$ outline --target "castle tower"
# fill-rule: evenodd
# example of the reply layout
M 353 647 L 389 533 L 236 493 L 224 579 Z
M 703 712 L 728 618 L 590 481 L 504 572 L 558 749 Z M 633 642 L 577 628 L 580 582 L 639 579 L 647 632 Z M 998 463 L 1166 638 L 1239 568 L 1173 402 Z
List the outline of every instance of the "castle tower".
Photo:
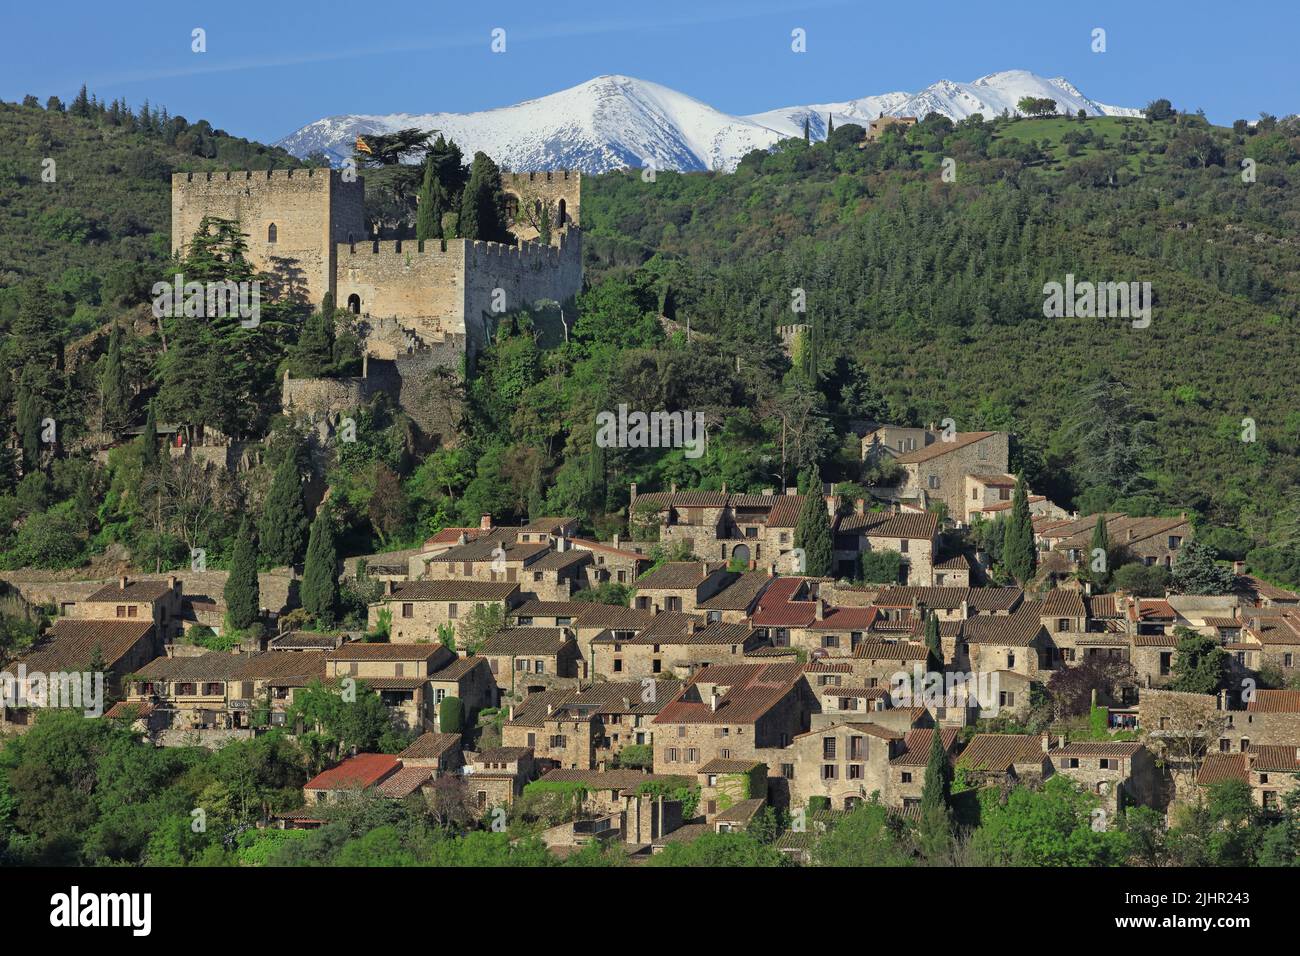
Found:
M 172 178 L 172 252 L 181 252 L 187 247 L 205 215 L 238 220 L 246 237 L 249 259 L 255 269 L 274 275 L 276 288 L 264 291 L 272 297 L 287 295 L 318 307 L 326 292 L 335 293 L 337 244 L 365 238 L 363 178 L 345 181 L 342 171 L 322 169 L 283 169 L 279 170 L 205 173 L 175 173 Z
M 513 200 L 510 211 L 511 229 L 521 242 L 535 240 L 538 235 L 537 222 L 544 209 L 550 211 L 553 242 L 556 232 L 561 228 L 580 225 L 581 187 L 581 173 L 576 170 L 552 170 L 519 173 L 502 171 L 502 188 Z

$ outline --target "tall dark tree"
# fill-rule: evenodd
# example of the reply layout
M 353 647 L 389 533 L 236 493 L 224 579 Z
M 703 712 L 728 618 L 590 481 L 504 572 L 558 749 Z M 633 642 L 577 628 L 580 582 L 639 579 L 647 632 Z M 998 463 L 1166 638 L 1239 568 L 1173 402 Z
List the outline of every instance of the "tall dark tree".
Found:
M 795 547 L 803 549 L 805 553 L 805 573 L 812 576 L 827 576 L 833 573 L 833 544 L 828 511 L 821 491 L 822 483 L 819 474 L 811 469 L 805 476 L 804 501 L 796 523 L 794 541 Z
M 463 193 L 458 230 L 459 237 L 468 239 L 511 243 L 513 238 L 507 227 L 506 201 L 499 169 L 494 161 L 486 154 L 480 151 L 475 154 L 469 178 Z
M 116 325 L 112 330 L 100 380 L 102 423 L 104 430 L 112 434 L 116 434 L 128 425 L 130 390 L 122 355 L 123 332 L 120 326 Z
M 446 196 L 437 175 L 432 155 L 426 155 L 422 183 L 417 196 L 416 234 L 418 241 L 443 238 L 442 218 L 446 210 Z
M 146 420 L 140 437 L 141 447 L 141 461 L 146 471 L 150 471 L 158 467 L 160 455 L 158 444 L 158 437 L 156 411 L 154 403 L 150 402 L 146 416 Z
M 233 630 L 245 630 L 258 620 L 260 609 L 260 599 L 258 573 L 258 551 L 251 522 L 246 517 L 240 527 L 233 552 L 229 574 L 223 593 L 227 609 L 227 623 Z
M 303 608 L 319 622 L 327 625 L 333 622 L 338 604 L 338 561 L 331 516 L 328 507 L 321 507 L 311 526 L 300 593 Z
M 931 733 L 931 747 L 925 773 L 920 811 L 919 840 L 922 853 L 930 860 L 939 859 L 951 845 L 953 824 L 950 802 L 951 798 L 952 768 L 942 742 L 942 729 L 936 726 Z
M 297 456 L 295 449 L 284 456 L 277 468 L 265 501 L 260 526 L 261 551 L 273 566 L 298 564 L 302 559 L 308 528 Z
M 925 629 L 924 634 L 926 647 L 929 653 L 928 660 L 929 669 L 936 672 L 942 671 L 944 664 L 944 656 L 938 616 L 935 611 L 930 610 L 925 617 Z
M 1031 515 L 1029 509 L 1027 492 L 1023 476 L 1018 474 L 1010 515 L 1004 530 L 1003 553 L 1003 564 L 1015 580 L 1022 586 L 1033 578 L 1036 568 L 1036 555 Z

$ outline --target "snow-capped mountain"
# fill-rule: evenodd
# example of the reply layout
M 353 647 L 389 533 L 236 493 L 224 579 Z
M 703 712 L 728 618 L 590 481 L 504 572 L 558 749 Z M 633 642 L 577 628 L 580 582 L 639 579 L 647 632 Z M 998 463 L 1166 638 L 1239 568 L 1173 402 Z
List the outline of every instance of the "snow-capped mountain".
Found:
M 787 107 L 747 116 L 731 115 L 660 84 L 617 75 L 600 76 L 569 89 L 507 107 L 469 113 L 346 115 L 318 119 L 277 143 L 299 158 L 323 151 L 337 165 L 351 155 L 357 134 L 390 132 L 407 127 L 436 130 L 455 140 L 468 155 L 482 149 L 507 168 L 521 171 L 568 168 L 595 173 L 627 166 L 682 170 L 731 170 L 749 150 L 770 148 L 781 138 L 802 135 L 806 119 L 813 138 L 824 138 L 828 114 L 837 126 L 852 123 L 863 125 L 882 114 L 919 116 L 937 111 L 957 121 L 977 112 L 989 117 L 1014 110 L 1022 96 L 1055 98 L 1060 112 L 1084 110 L 1090 115 L 1139 115 L 1139 110 L 1105 105 L 1089 99 L 1063 77 L 1047 79 L 1019 69 L 991 74 L 966 84 L 943 80 L 917 93 L 895 92 L 834 103 Z

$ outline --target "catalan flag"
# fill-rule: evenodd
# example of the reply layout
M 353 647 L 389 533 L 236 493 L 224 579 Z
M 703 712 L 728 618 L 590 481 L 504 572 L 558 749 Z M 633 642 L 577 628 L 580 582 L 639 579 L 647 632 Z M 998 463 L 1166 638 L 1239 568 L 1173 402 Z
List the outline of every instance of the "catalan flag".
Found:
M 362 136 L 358 135 L 355 141 L 355 149 L 359 152 L 363 152 L 373 156 L 373 152 Z

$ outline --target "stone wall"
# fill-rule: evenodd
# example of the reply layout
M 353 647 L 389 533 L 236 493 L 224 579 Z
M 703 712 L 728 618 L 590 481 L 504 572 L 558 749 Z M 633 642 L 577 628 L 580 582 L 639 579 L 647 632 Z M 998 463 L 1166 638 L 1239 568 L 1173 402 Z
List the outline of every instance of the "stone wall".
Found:
M 262 292 L 274 298 L 280 293 L 318 306 L 326 292 L 334 290 L 336 244 L 365 235 L 363 179 L 345 183 L 340 172 L 321 169 L 290 169 L 284 170 L 173 174 L 172 182 L 172 252 L 181 252 L 189 244 L 205 214 L 239 221 L 247 239 L 247 257 L 256 269 L 275 275 L 276 287 Z M 270 241 L 272 225 L 275 229 L 274 242 Z
M 548 204 L 551 212 L 553 230 L 567 224 L 580 225 L 581 185 L 581 172 L 574 170 L 557 170 L 518 173 L 502 172 L 502 185 L 505 192 L 517 198 L 521 206 L 531 204 L 534 208 L 528 213 L 523 212 L 513 217 L 511 229 L 522 242 L 537 238 L 538 230 L 530 223 L 539 219 L 536 206 L 539 202 Z

